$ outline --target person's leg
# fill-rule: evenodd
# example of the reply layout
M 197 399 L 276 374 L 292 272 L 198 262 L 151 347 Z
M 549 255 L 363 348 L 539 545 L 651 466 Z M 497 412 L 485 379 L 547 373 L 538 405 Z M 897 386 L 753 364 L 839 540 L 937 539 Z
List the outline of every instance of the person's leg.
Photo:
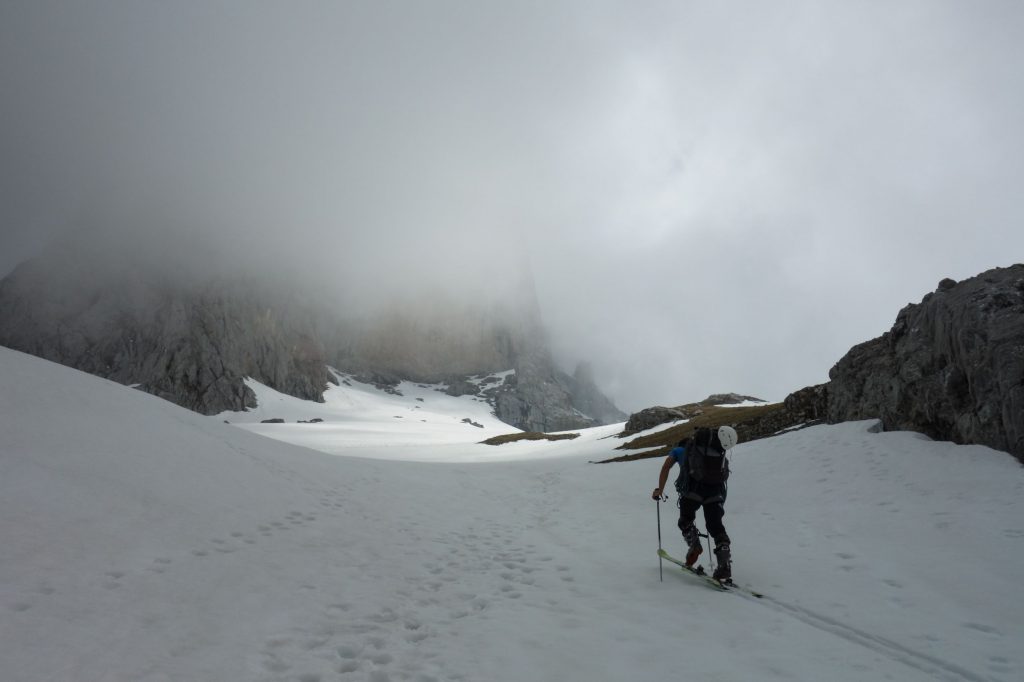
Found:
M 686 558 L 686 564 L 691 567 L 697 560 L 702 551 L 699 533 L 694 523 L 697 510 L 701 507 L 701 502 L 687 497 L 682 497 L 679 502 L 680 516 L 678 525 L 688 546 Z
M 714 539 L 716 546 L 724 544 L 729 545 L 730 539 L 723 524 L 724 512 L 724 503 L 721 499 L 717 501 L 709 502 L 704 505 L 704 515 L 706 527 L 709 535 Z
M 694 524 L 696 513 L 702 504 L 698 501 L 685 497 L 681 497 L 678 504 L 680 512 L 679 520 L 677 524 L 688 544 L 690 544 L 690 537 L 697 537 L 697 530 Z
M 704 516 L 709 535 L 715 540 L 715 554 L 719 563 L 714 572 L 714 578 L 721 580 L 731 579 L 731 542 L 723 523 L 724 511 L 724 501 L 720 500 L 704 505 Z

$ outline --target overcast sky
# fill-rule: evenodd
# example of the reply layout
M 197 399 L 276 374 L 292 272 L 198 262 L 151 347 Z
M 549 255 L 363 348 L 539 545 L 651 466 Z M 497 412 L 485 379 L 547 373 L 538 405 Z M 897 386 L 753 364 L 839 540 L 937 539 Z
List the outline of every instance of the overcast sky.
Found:
M 267 257 L 359 273 L 368 288 L 440 272 L 467 272 L 467 294 L 478 285 L 470 274 L 508 262 L 529 263 L 554 348 L 569 370 L 577 360 L 592 360 L 599 382 L 625 410 L 701 399 L 711 392 L 735 391 L 773 399 L 826 379 L 829 368 L 853 345 L 888 331 L 900 307 L 918 301 L 944 277 L 963 278 L 1024 259 L 1020 179 L 1024 177 L 1024 5 L 1018 2 L 685 2 L 253 2 L 126 2 L 5 0 L 0 9 L 0 275 L 66 229 L 115 216 L 141 232 L 181 225 L 226 236 L 253 262 Z

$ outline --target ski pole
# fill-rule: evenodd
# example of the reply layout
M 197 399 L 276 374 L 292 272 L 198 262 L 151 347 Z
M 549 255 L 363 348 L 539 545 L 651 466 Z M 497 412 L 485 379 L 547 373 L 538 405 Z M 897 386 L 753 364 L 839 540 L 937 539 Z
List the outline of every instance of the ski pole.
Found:
M 701 534 L 707 540 L 709 559 L 709 561 L 713 574 L 715 570 L 715 561 L 714 556 L 711 545 L 711 539 L 709 534 Z
M 659 566 L 659 580 L 663 583 L 663 560 L 660 554 L 662 550 L 661 528 L 660 513 L 660 499 L 655 499 L 656 504 L 658 531 Z

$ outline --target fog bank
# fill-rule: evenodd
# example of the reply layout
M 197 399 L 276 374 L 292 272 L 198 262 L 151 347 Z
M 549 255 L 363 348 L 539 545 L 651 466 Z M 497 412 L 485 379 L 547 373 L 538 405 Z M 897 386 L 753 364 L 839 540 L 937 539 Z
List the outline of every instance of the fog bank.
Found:
M 0 6 L 0 273 L 68 230 L 117 229 L 174 259 L 196 259 L 227 268 L 238 266 L 380 301 L 433 289 L 474 301 L 532 284 L 556 351 L 570 369 L 577 360 L 593 361 L 596 381 L 625 409 L 686 402 L 725 390 L 779 399 L 792 389 L 826 380 L 828 369 L 850 346 L 887 330 L 900 307 L 925 295 L 943 277 L 963 278 L 1022 258 L 1018 183 L 1024 177 L 1022 8 L 1016 3 L 909 2 L 882 6 L 833 3 L 560 2 L 556 3 L 174 3 L 17 1 Z

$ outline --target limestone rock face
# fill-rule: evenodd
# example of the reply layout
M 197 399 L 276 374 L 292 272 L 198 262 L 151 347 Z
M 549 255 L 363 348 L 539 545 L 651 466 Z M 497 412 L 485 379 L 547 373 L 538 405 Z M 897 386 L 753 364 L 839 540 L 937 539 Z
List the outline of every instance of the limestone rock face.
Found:
M 579 410 L 573 405 L 571 379 L 557 370 L 546 349 L 540 345 L 527 349 L 518 357 L 515 366 L 516 373 L 509 376 L 494 395 L 495 414 L 501 420 L 525 431 L 546 432 L 585 428 L 602 423 Z
M 625 421 L 628 416 L 617 408 L 598 388 L 593 377 L 593 367 L 588 363 L 580 363 L 571 377 L 565 374 L 558 373 L 562 384 L 568 392 L 571 403 L 575 409 L 592 419 L 596 424 L 608 424 Z
M 86 288 L 75 278 L 54 282 L 47 268 L 33 264 L 20 268 L 0 284 L 0 344 L 118 382 L 131 385 L 205 415 L 255 406 L 255 398 L 241 380 L 248 376 L 276 390 L 308 400 L 321 400 L 330 377 L 325 364 L 325 353 L 317 335 L 312 312 L 286 300 L 276 301 L 218 282 L 182 289 L 133 278 L 96 283 Z
M 791 416 L 795 423 L 813 424 L 825 420 L 828 412 L 828 383 L 803 388 L 788 395 L 784 400 L 784 407 L 787 413 Z
M 886 429 L 917 430 L 937 439 L 985 445 L 1012 453 L 1024 462 L 1024 265 L 1019 264 L 1006 268 L 996 268 L 959 283 L 946 279 L 918 304 L 909 305 L 900 312 L 891 330 L 877 338 L 854 347 L 830 370 L 827 404 L 829 422 L 880 417 Z

